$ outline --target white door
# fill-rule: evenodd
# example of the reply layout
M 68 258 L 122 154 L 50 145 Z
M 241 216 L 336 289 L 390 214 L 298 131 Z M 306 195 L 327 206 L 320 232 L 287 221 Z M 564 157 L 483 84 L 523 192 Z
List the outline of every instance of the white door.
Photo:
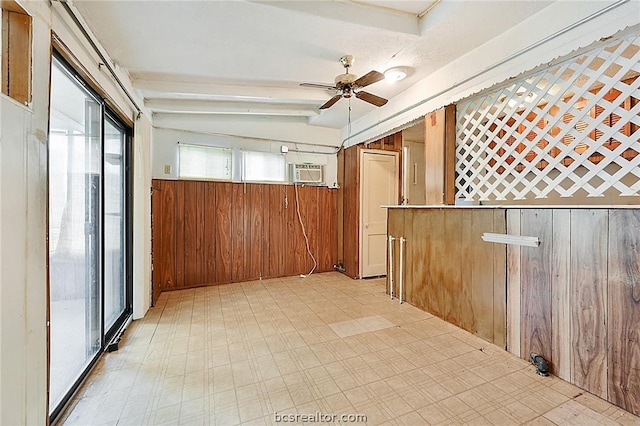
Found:
M 387 205 L 397 205 L 399 180 L 398 167 L 398 153 L 382 153 L 363 150 L 361 160 L 361 191 L 360 274 L 361 278 L 385 275 L 386 271 L 387 245 L 386 241 L 387 229 L 387 211 L 380 206 Z

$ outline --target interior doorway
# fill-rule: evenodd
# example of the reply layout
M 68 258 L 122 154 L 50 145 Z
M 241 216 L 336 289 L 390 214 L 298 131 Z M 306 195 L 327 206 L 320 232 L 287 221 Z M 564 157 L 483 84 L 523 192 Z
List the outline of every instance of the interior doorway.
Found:
M 361 174 L 360 178 L 361 186 L 360 269 L 360 278 L 386 275 L 387 246 L 386 242 L 387 228 L 387 211 L 380 206 L 389 205 L 396 205 L 398 201 L 399 163 L 398 153 L 394 152 L 362 149 L 361 154 Z

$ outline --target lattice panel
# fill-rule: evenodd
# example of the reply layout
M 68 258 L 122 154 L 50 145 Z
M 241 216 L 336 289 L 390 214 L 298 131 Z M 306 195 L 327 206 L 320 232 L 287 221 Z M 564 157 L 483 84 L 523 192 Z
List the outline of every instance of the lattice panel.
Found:
M 457 106 L 456 185 L 457 196 L 470 200 L 521 200 L 532 197 L 545 199 L 553 190 L 562 197 L 571 197 L 579 191 L 585 191 L 587 196 L 603 196 L 604 192 L 611 189 L 620 196 L 637 196 L 640 189 L 640 92 L 640 38 L 637 33 L 632 36 L 611 41 L 604 46 L 488 93 L 462 101 Z

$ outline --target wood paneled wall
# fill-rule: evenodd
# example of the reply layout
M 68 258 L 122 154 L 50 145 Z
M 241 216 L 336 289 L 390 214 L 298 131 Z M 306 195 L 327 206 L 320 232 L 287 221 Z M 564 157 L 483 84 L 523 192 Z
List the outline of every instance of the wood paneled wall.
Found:
M 508 246 L 508 287 L 510 308 L 508 314 L 508 351 L 528 360 L 531 352 L 539 353 L 550 362 L 554 374 L 635 414 L 640 414 L 640 209 L 514 209 L 508 211 L 508 233 L 539 237 L 541 242 L 538 248 Z
M 296 193 L 293 185 L 163 180 L 154 180 L 152 202 L 153 293 L 155 298 L 163 291 L 199 286 L 305 274 L 312 268 L 313 262 L 307 252 L 305 241 L 296 210 Z M 325 187 L 305 186 L 297 187 L 300 212 L 309 240 L 310 247 L 318 263 L 316 272 L 332 271 L 337 258 L 336 206 L 337 191 Z
M 499 209 L 446 209 L 432 208 L 426 209 L 396 208 L 389 209 L 388 234 L 397 238 L 394 245 L 394 294 L 398 294 L 399 273 L 399 237 L 405 237 L 404 300 L 412 304 L 503 348 L 506 344 L 506 250 L 504 245 L 485 243 L 480 236 L 485 232 L 504 233 L 506 229 L 506 212 Z
M 426 205 L 453 205 L 455 201 L 455 172 L 456 122 L 455 105 L 452 104 L 437 110 L 425 116 L 425 166 Z

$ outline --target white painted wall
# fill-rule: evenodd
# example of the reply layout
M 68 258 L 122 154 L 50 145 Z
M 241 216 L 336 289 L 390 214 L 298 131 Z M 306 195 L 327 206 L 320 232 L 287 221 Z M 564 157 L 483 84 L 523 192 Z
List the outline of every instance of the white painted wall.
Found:
M 20 2 L 33 19 L 33 95 L 31 104 L 25 107 L 0 93 L 0 246 L 0 425 L 41 425 L 47 423 L 47 334 L 46 315 L 47 303 L 46 280 L 47 148 L 51 30 L 55 31 L 88 71 L 125 114 L 133 118 L 135 114 L 120 90 L 105 72 L 98 68 L 96 57 L 62 10 L 59 3 L 42 0 Z M 150 122 L 144 118 L 136 124 L 136 156 L 134 228 L 134 306 L 138 317 L 143 315 L 149 304 L 150 263 L 148 259 L 150 250 Z M 123 74 L 122 79 L 128 83 L 128 77 Z
M 628 27 L 640 24 L 640 1 L 632 0 L 627 2 L 589 1 L 557 1 L 526 20 L 430 75 L 391 100 L 384 108 L 380 108 L 353 122 L 351 128 L 351 138 L 345 142 L 345 146 L 351 146 L 362 142 L 371 141 L 439 108 L 452 103 L 568 54 L 578 49 L 588 46 L 601 38 L 609 36 Z M 619 5 L 580 25 L 575 24 L 613 5 Z M 342 139 L 346 139 L 348 135 L 346 126 L 342 131 Z M 513 58 L 503 63 L 505 58 Z
M 160 179 L 178 179 L 178 142 L 190 144 L 231 148 L 241 150 L 249 150 L 276 153 L 281 153 L 281 145 L 286 145 L 291 150 L 286 155 L 286 163 L 302 163 L 306 162 L 325 165 L 325 181 L 328 186 L 333 187 L 337 186 L 337 156 L 333 147 L 314 146 L 296 143 L 254 139 L 245 137 L 225 136 L 189 131 L 158 128 L 153 128 L 152 156 L 152 177 Z M 295 150 L 321 152 L 329 154 L 318 154 L 295 152 Z M 171 173 L 165 175 L 164 170 L 166 165 L 170 166 Z

